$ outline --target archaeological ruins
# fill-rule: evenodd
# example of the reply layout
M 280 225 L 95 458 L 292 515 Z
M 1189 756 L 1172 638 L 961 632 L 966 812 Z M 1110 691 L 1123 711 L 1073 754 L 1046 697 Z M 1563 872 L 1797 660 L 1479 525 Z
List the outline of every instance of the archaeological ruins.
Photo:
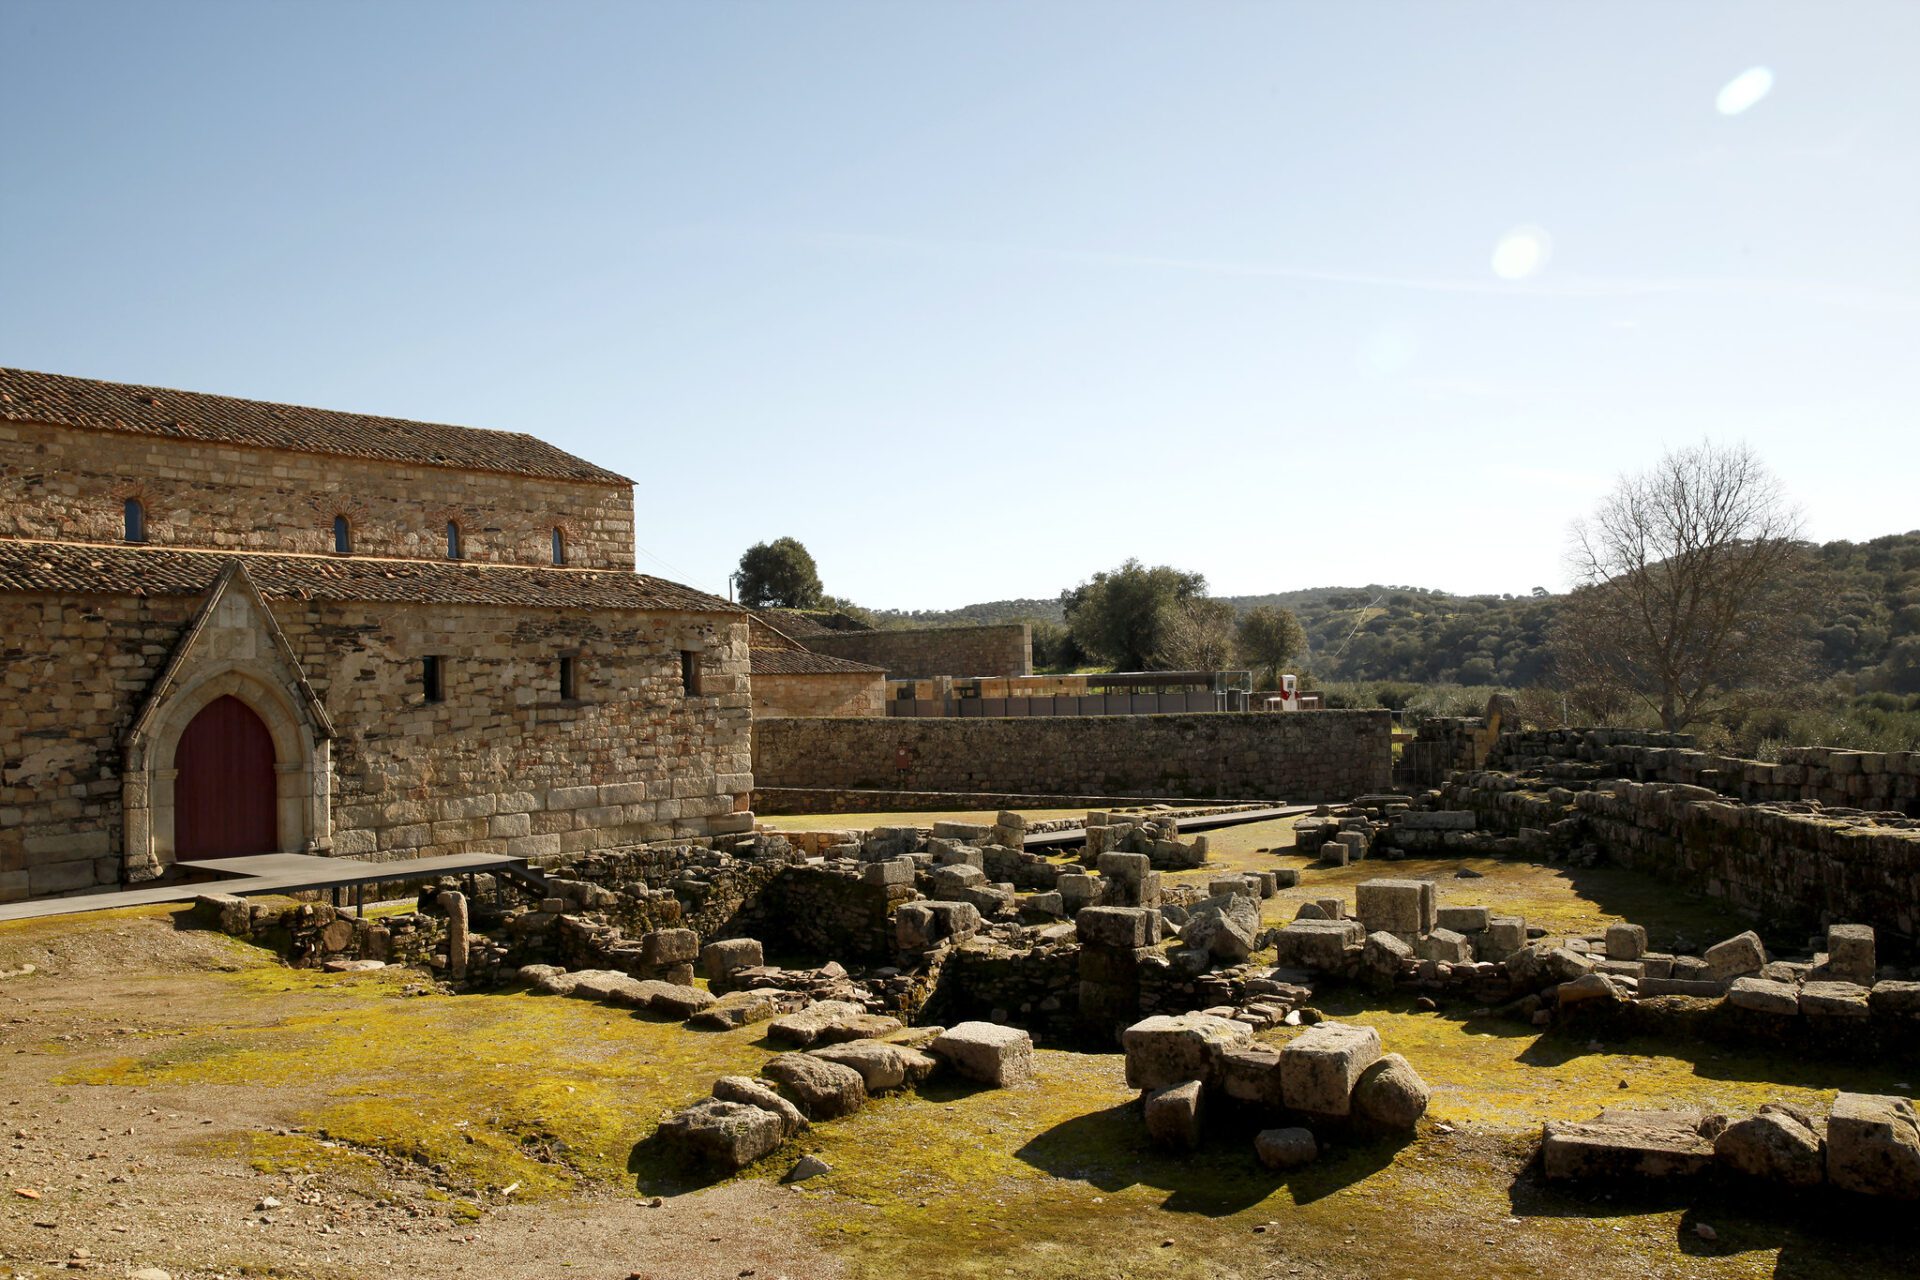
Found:
M 1909 1084 L 1920 1053 L 1920 755 L 1802 748 L 1768 763 L 1711 755 L 1683 736 L 1605 728 L 1530 730 L 1505 698 L 1477 718 L 1430 719 L 1397 745 L 1387 711 L 1093 713 L 1035 685 L 1026 627 L 906 633 L 834 631 L 634 572 L 632 483 L 530 437 L 0 370 L 0 900 L 17 914 L 154 906 L 341 984 L 405 972 L 409 990 L 497 1011 L 540 1000 L 658 1028 L 664 1045 L 739 1034 L 737 1069 L 689 1072 L 639 1120 L 629 1169 L 680 1168 L 697 1188 L 732 1178 L 828 1178 L 821 1135 L 908 1107 L 936 1118 L 996 1090 L 1037 1097 L 1066 1063 L 1105 1061 L 1132 1104 L 1077 1117 L 1155 1168 L 1225 1168 L 1256 1200 L 1333 1171 L 1352 1184 L 1467 1128 L 1453 1056 L 1480 1040 L 1553 1064 L 1627 1044 L 1649 1065 L 1747 1055 L 1751 1106 L 1643 1105 L 1629 1082 L 1553 1095 L 1554 1113 L 1527 1128 L 1509 1196 L 1596 1214 L 1623 1186 L 1683 1204 L 1816 1191 L 1841 1219 L 1920 1196 L 1920 1129 Z M 941 699 L 994 696 L 1001 714 L 891 712 L 934 681 Z M 511 1197 L 435 1167 L 453 1195 Z M 1560 894 L 1527 903 L 1506 875 Z M 1461 1168 L 1498 1158 L 1459 1144 Z

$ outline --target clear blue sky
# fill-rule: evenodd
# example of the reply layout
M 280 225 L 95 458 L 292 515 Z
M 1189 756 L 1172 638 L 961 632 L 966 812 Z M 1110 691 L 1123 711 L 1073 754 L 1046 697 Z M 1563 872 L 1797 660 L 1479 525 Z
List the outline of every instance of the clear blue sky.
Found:
M 1056 591 L 1130 555 L 1203 571 L 1222 594 L 1377 581 L 1489 592 L 1563 583 L 1564 526 L 1626 469 L 1705 436 L 1749 441 L 1788 481 L 1818 538 L 1875 536 L 1920 524 L 1920 4 L 1070 3 L 103 3 L 0 0 L 0 364 L 536 433 L 638 479 L 641 567 L 718 591 L 744 546 L 787 533 L 810 545 L 831 591 L 872 606 L 929 607 Z M 1722 87 L 1755 66 L 1771 70 L 1771 92 L 1733 115 L 1716 108 Z

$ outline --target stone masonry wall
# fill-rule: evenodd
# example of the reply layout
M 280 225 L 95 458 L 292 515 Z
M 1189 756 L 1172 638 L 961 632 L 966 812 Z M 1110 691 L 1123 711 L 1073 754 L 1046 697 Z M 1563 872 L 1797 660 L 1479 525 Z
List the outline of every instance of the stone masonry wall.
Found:
M 931 791 L 1333 801 L 1387 789 L 1391 771 L 1391 714 L 1385 711 L 1319 711 L 1282 714 L 1213 713 L 1170 716 L 976 719 L 768 719 L 754 723 L 753 772 L 757 784 L 772 788 L 898 788 L 901 783 L 895 755 L 904 746 L 913 756 L 908 786 Z
M 354 555 L 444 559 L 446 523 L 455 520 L 462 530 L 462 559 L 487 563 L 551 565 L 551 531 L 562 528 L 571 567 L 632 570 L 634 562 L 633 501 L 627 487 L 225 445 L 0 421 L 0 538 L 116 543 L 122 539 L 124 502 L 131 496 L 144 503 L 149 544 L 333 555 L 335 516 L 349 517 Z
M 1819 747 L 1786 748 L 1779 762 L 1764 762 L 1694 750 L 1691 736 L 1632 730 L 1578 728 L 1502 734 L 1488 766 L 1503 769 L 1535 762 L 1564 762 L 1588 765 L 1596 776 L 1622 777 L 1703 787 L 1746 801 L 1814 801 L 1823 805 L 1901 812 L 1920 818 L 1920 752 L 1868 752 Z
M 271 609 L 340 735 L 333 743 L 332 852 L 385 859 L 462 852 L 541 856 L 708 835 L 750 827 L 750 718 L 745 627 L 732 615 L 279 601 Z M 131 721 L 201 603 L 192 597 L 0 595 L 0 901 L 117 883 L 122 871 L 121 744 Z M 419 660 L 430 653 L 444 658 L 444 702 L 425 702 Z M 703 650 L 703 694 L 682 693 L 680 650 Z M 558 655 L 575 654 L 578 698 L 559 698 Z
M 900 630 L 834 632 L 804 636 L 804 645 L 813 651 L 883 667 L 892 679 L 922 679 L 943 676 L 1023 676 L 1032 674 L 1031 628 L 1026 622 L 981 626 Z
M 755 718 L 802 717 L 846 717 L 881 716 L 885 714 L 886 676 L 881 672 L 865 673 L 755 674 L 750 681 Z

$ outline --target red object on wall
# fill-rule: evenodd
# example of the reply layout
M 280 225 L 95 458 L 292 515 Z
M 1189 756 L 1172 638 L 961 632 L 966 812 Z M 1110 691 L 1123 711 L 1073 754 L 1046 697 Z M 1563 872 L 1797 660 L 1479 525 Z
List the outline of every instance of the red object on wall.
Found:
M 175 755 L 174 812 L 176 858 L 243 856 L 277 851 L 278 843 L 277 796 L 274 745 L 269 731 L 258 715 L 241 700 L 228 694 L 202 708 L 183 732 Z

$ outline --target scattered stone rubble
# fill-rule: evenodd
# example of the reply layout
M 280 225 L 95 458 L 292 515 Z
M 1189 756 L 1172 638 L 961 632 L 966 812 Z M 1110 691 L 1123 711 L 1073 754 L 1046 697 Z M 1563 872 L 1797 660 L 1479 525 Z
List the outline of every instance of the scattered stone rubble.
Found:
M 1375 1028 L 1320 1021 L 1279 1047 L 1257 1042 L 1247 1023 L 1205 1012 L 1148 1017 L 1127 1028 L 1123 1035 L 1128 1085 L 1140 1089 L 1145 1126 L 1156 1143 L 1174 1150 L 1191 1150 L 1200 1144 L 1208 1112 L 1228 1108 L 1250 1120 L 1256 1156 L 1270 1168 L 1288 1168 L 1311 1161 L 1318 1154 L 1321 1133 L 1354 1131 L 1377 1135 L 1411 1132 L 1428 1107 L 1429 1088 L 1400 1054 L 1383 1055 Z
M 1729 1124 L 1728 1117 L 1691 1111 L 1641 1112 L 1608 1109 L 1587 1122 L 1547 1122 L 1540 1145 L 1541 1167 L 1547 1179 L 1559 1180 L 1611 1178 L 1662 1179 L 1721 1173 L 1801 1190 L 1826 1184 L 1842 1191 L 1897 1200 L 1920 1201 L 1920 1124 L 1913 1103 L 1906 1098 L 1841 1092 L 1824 1118 L 1783 1104 L 1767 1104 L 1753 1116 Z

